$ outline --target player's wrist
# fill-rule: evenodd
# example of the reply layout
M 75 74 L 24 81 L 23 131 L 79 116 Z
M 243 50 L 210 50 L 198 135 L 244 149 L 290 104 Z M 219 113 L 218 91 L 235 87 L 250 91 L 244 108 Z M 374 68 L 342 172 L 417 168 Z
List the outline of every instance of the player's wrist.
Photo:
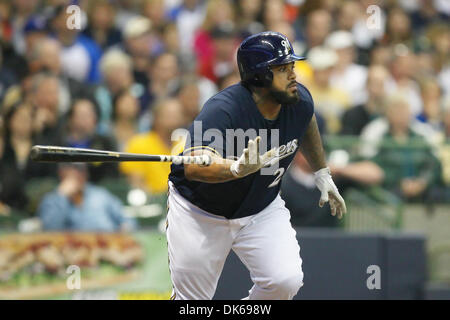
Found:
M 314 172 L 314 175 L 316 178 L 324 176 L 331 176 L 331 172 L 329 167 L 325 167 L 323 168 L 322 168 Z

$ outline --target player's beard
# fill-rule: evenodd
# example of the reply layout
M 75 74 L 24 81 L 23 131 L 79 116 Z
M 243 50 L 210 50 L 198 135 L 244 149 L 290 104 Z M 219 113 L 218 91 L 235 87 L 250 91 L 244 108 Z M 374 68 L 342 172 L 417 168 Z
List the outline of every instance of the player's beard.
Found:
M 269 93 L 269 94 L 277 103 L 282 104 L 288 105 L 296 103 L 300 100 L 300 98 L 298 90 L 294 91 L 296 92 L 292 94 L 290 94 L 286 91 L 279 90 L 272 87 L 271 86 Z

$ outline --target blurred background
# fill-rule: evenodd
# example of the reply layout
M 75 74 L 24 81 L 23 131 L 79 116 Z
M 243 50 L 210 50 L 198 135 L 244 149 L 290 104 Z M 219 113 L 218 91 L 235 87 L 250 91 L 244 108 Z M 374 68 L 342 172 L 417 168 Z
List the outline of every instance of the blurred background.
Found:
M 170 140 L 174 129 L 188 127 L 209 97 L 239 80 L 235 54 L 240 41 L 251 34 L 267 30 L 279 31 L 289 38 L 297 53 L 308 58 L 296 64 L 297 80 L 309 88 L 315 102 L 316 113 L 333 177 L 347 203 L 348 214 L 341 222 L 330 215 L 329 207 L 318 208 L 320 193 L 315 187 L 312 170 L 299 152 L 282 182 L 282 193 L 298 235 L 304 262 L 305 284 L 296 299 L 422 299 L 450 297 L 450 1 L 444 0 L 81 0 L 0 0 L 0 299 L 169 299 L 171 287 L 167 264 L 167 245 L 164 237 L 168 163 L 138 163 L 71 165 L 40 164 L 29 161 L 30 146 L 41 144 L 154 154 L 178 153 L 183 142 Z M 251 285 L 248 273 L 235 256 L 229 257 L 215 298 L 241 299 Z M 81 267 L 81 289 L 68 285 L 75 273 L 66 268 L 71 264 Z

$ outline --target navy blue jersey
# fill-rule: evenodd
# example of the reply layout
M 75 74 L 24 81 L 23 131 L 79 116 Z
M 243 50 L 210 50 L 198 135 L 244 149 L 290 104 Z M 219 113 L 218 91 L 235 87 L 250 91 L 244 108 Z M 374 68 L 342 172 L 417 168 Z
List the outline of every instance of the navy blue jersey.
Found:
M 279 192 L 281 179 L 291 162 L 313 115 L 314 111 L 313 100 L 308 90 L 301 84 L 297 85 L 301 100 L 295 104 L 282 106 L 276 120 L 265 119 L 257 107 L 249 90 L 241 84 L 236 84 L 225 89 L 209 99 L 189 129 L 189 136 L 186 143 L 184 154 L 196 149 L 208 149 L 225 158 L 238 159 L 247 145 L 249 139 L 254 139 L 257 135 L 261 136 L 261 154 L 275 147 L 279 148 L 279 160 L 276 165 L 269 168 L 264 168 L 245 177 L 222 183 L 206 183 L 187 180 L 184 175 L 184 166 L 172 164 L 169 179 L 182 196 L 198 207 L 210 213 L 232 219 L 239 218 L 255 214 L 261 211 L 273 201 Z M 245 133 L 244 141 L 241 137 Z

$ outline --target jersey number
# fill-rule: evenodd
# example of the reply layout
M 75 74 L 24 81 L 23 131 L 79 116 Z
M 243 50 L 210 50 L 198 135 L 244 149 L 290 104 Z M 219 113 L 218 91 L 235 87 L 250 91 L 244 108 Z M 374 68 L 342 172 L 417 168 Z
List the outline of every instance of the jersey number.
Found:
M 282 168 L 277 169 L 274 173 L 276 176 L 275 180 L 268 186 L 268 188 L 276 186 L 280 181 L 285 171 L 285 168 L 282 167 Z

